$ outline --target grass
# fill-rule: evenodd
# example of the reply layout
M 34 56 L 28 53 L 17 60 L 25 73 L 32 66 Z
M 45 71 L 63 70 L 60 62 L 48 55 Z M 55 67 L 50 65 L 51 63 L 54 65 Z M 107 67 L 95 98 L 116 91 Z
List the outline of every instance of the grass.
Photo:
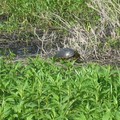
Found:
M 119 18 L 120 14 L 119 8 L 120 8 L 119 2 L 116 0 L 112 1 L 110 0 L 106 1 L 98 0 L 90 0 L 92 1 L 84 0 L 75 0 L 77 1 L 70 0 L 66 0 L 62 1 L 58 0 L 38 0 L 34 1 L 22 0 L 21 1 L 17 0 L 1 0 L 0 14 L 0 18 L 5 15 L 10 16 L 6 20 L 0 23 L 0 30 L 2 34 L 6 39 L 1 39 L 4 44 L 7 38 L 7 43 L 9 47 L 9 40 L 13 41 L 13 47 L 15 42 L 14 40 L 19 41 L 26 42 L 30 41 L 35 42 L 40 49 L 41 47 L 41 55 L 48 54 L 50 51 L 46 48 L 50 48 L 53 53 L 54 51 L 64 47 L 69 47 L 74 49 L 78 51 L 83 58 L 88 59 L 91 55 L 98 59 L 100 55 L 105 56 L 115 56 L 117 60 L 120 52 L 119 46 L 120 30 L 120 22 Z M 7 35 L 3 33 L 6 31 Z M 56 30 L 52 29 L 56 28 Z
M 0 15 L 5 15 L 3 14 L 10 16 L 4 23 L 0 24 L 0 30 L 5 31 L 12 32 L 15 30 L 19 29 L 21 30 L 22 28 L 25 29 L 27 28 L 28 30 L 28 26 L 38 27 L 38 28 L 40 27 L 44 29 L 51 27 L 55 27 L 61 22 L 57 20 L 55 16 L 52 15 L 52 13 L 58 15 L 63 18 L 67 21 L 74 23 L 74 21 L 73 16 L 80 17 L 84 22 L 88 21 L 89 15 L 90 12 L 95 13 L 92 9 L 87 7 L 86 2 L 88 2 L 88 0 L 84 1 L 85 0 L 78 0 L 74 1 L 70 0 L 66 0 L 62 1 L 58 0 L 21 0 L 22 1 L 16 0 L 1 0 L 0 9 Z M 87 8 L 87 13 L 86 11 Z
M 120 70 L 111 66 L 103 66 L 96 64 L 91 64 L 74 66 L 74 62 L 70 63 L 68 62 L 61 65 L 56 63 L 52 61 L 42 60 L 38 58 L 32 59 L 27 60 L 25 64 L 21 62 L 14 63 L 10 61 L 0 58 L 0 120 L 44 120 L 119 120 L 120 112 Z M 117 0 L 112 1 L 94 0 L 89 1 L 87 0 L 63 0 L 15 0 L 0 0 L 0 18 L 7 16 L 6 20 L 0 21 L 0 31 L 2 34 L 5 30 L 8 34 L 13 33 L 15 34 L 9 39 L 9 34 L 7 40 L 21 40 L 15 36 L 23 33 L 27 38 L 25 39 L 29 40 L 29 34 L 27 37 L 27 31 L 31 31 L 33 36 L 34 34 L 35 39 L 39 40 L 40 44 L 37 44 L 43 54 L 49 52 L 48 48 L 52 51 L 62 47 L 70 47 L 77 50 L 80 54 L 82 58 L 85 58 L 85 60 L 91 56 L 98 59 L 101 57 L 104 59 L 104 55 L 108 55 L 109 61 L 111 57 L 115 58 L 119 60 L 119 54 L 120 22 L 119 18 L 120 14 L 119 7 L 120 9 L 120 4 L 118 4 Z M 67 31 L 67 36 L 65 33 L 62 37 L 55 33 L 57 32 L 52 31 L 52 33 L 43 32 L 42 36 L 38 34 L 36 28 L 45 30 L 54 27 L 60 27 L 60 29 Z M 114 50 L 116 56 L 114 56 Z
M 120 112 L 120 72 L 118 68 L 114 68 L 110 66 L 101 66 L 97 64 L 90 64 L 82 66 L 75 66 L 71 63 L 68 62 L 64 64 L 63 63 L 64 67 L 57 65 L 51 61 L 48 62 L 40 59 L 41 58 L 29 59 L 25 65 L 21 62 L 12 63 L 0 58 L 0 105 L 0 119 L 3 120 L 7 119 L 8 120 L 15 120 L 13 119 L 22 120 L 99 120 L 119 120 Z

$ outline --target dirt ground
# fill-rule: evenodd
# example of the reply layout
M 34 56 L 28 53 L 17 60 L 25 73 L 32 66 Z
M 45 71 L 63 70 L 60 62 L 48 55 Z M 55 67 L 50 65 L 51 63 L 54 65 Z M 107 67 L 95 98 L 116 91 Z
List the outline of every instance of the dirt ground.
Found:
M 3 54 L 6 50 L 10 50 L 14 53 L 16 54 L 15 61 L 24 60 L 25 58 L 38 56 L 42 57 L 46 59 L 47 58 L 53 57 L 56 53 L 58 51 L 58 47 L 60 48 L 64 48 L 65 46 L 61 44 L 61 40 L 64 39 L 60 36 L 56 37 L 54 41 L 51 42 L 53 42 L 50 46 L 46 45 L 45 45 L 35 37 L 31 34 L 29 38 L 29 41 L 25 40 L 28 39 L 23 35 L 22 34 L 19 38 L 16 33 L 14 34 L 9 35 L 7 34 L 0 34 L 0 50 L 2 51 L 0 56 L 3 56 Z M 92 53 L 90 54 L 84 58 L 80 60 L 82 64 L 83 63 L 87 63 L 92 62 L 99 63 L 103 65 L 111 65 L 115 66 L 120 67 L 120 50 L 116 50 L 112 49 L 110 51 L 103 53 Z M 28 51 L 28 54 L 23 54 L 24 49 L 25 50 Z

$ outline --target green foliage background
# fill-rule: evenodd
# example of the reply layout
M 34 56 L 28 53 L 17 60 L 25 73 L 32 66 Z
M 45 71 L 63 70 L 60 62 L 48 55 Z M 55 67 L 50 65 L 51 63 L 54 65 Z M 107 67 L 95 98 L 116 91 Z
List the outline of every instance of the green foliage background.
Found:
M 57 65 L 57 67 L 53 61 L 45 62 L 38 58 L 34 59 L 30 59 L 24 66 L 21 62 L 15 63 L 5 61 L 7 60 L 0 59 L 0 105 L 0 119 L 3 120 L 7 119 L 8 120 L 12 120 L 16 119 L 21 120 L 62 120 L 103 120 L 119 120 L 120 112 L 120 72 L 118 68 L 113 69 L 113 67 L 107 66 L 100 66 L 96 64 L 91 64 L 84 66 L 75 66 L 71 63 L 67 62 L 64 67 Z
M 31 25 L 44 28 L 54 26 L 55 28 L 57 22 L 59 23 L 60 21 L 55 18 L 52 14 L 54 14 L 59 15 L 59 16 L 67 21 L 72 22 L 74 22 L 74 17 L 78 17 L 79 18 L 87 24 L 89 17 L 93 14 L 92 17 L 96 19 L 97 18 L 98 20 L 97 13 L 95 16 L 95 12 L 91 9 L 87 7 L 86 2 L 90 2 L 87 0 L 63 0 L 65 1 L 59 0 L 1 0 L 0 5 L 0 15 L 7 15 L 9 16 L 7 20 L 3 23 L 0 24 L 1 31 L 2 30 L 8 30 L 9 32 L 18 28 L 20 27 L 18 26 L 23 26 L 24 28 L 27 26 Z M 92 22 L 92 21 L 88 21 L 90 22 Z

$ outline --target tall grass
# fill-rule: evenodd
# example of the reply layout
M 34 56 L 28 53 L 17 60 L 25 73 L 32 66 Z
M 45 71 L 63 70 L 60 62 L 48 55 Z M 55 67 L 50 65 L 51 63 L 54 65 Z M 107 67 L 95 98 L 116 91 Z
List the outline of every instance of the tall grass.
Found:
M 67 31 L 68 31 L 69 35 L 66 37 L 65 35 L 65 38 L 63 42 L 61 43 L 63 43 L 65 47 L 71 47 L 78 50 L 81 55 L 87 59 L 91 55 L 98 59 L 101 55 L 101 54 L 105 53 L 108 57 L 109 56 L 115 55 L 119 57 L 116 59 L 119 59 L 120 55 L 120 22 L 119 15 L 120 17 L 120 12 L 119 10 L 120 6 L 119 2 L 115 0 L 116 1 L 107 0 L 109 1 L 95 0 L 90 1 L 92 2 L 87 3 L 88 7 L 89 7 L 97 12 L 98 13 L 94 15 L 99 18 L 95 18 L 99 21 L 93 21 L 95 20 L 89 17 L 89 22 L 87 22 L 87 26 L 86 27 L 85 22 L 81 22 L 81 19 L 77 17 L 75 18 L 76 22 L 76 24 L 75 25 L 71 25 L 69 22 L 70 21 L 65 21 L 64 19 L 57 15 L 56 14 L 56 18 L 60 21 L 62 22 L 61 27 Z M 94 22 L 95 22 L 95 24 L 91 23 Z M 91 20 L 93 22 L 90 22 Z
M 1 5 L 0 9 L 1 15 L 4 14 L 10 15 L 6 21 L 0 23 L 0 30 L 3 31 L 14 32 L 18 30 L 15 34 L 20 35 L 17 33 L 23 33 L 23 39 L 25 35 L 28 36 L 26 40 L 30 40 L 29 36 L 31 36 L 26 32 L 30 31 L 34 35 L 30 38 L 38 41 L 37 46 L 39 47 L 43 54 L 46 53 L 57 50 L 63 47 L 70 47 L 75 49 L 80 52 L 81 57 L 87 59 L 92 56 L 92 58 L 99 59 L 99 58 L 103 59 L 107 56 L 110 59 L 114 58 L 113 61 L 117 59 L 119 63 L 120 49 L 120 6 L 119 1 L 115 0 L 109 0 L 105 1 L 99 0 L 93 0 L 89 1 L 79 0 L 74 1 L 72 0 L 66 0 L 62 1 L 58 0 L 38 0 L 34 1 L 22 0 L 21 1 L 15 0 L 9 0 L 5 1 L 1 0 Z M 56 28 L 55 31 L 49 31 L 49 28 Z M 44 30 L 46 31 L 42 33 L 42 36 L 40 32 Z M 12 38 L 13 40 L 14 34 Z
M 120 72 L 118 68 L 114 69 L 109 66 L 100 66 L 96 64 L 91 64 L 84 66 L 74 66 L 73 63 L 68 63 L 64 64 L 64 67 L 57 65 L 57 67 L 53 61 L 45 62 L 39 58 L 31 59 L 24 65 L 20 62 L 14 63 L 6 61 L 0 58 L 0 102 L 0 119 L 3 120 L 7 119 L 8 120 L 18 119 L 19 120 L 34 120 L 32 119 L 39 120 L 81 120 L 108 120 L 110 119 L 119 120 L 120 112 L 119 108 L 120 106 Z
M 0 14 L 3 15 L 10 15 L 9 19 L 5 23 L 5 25 L 4 24 L 1 24 L 1 29 L 4 29 L 4 26 L 6 25 L 8 26 L 6 26 L 9 31 L 13 29 L 17 29 L 20 26 L 24 27 L 24 28 L 29 25 L 31 25 L 37 27 L 42 27 L 45 29 L 46 27 L 55 26 L 55 19 L 52 15 L 51 17 L 51 13 L 54 13 L 62 17 L 67 20 L 73 21 L 73 15 L 77 16 L 79 17 L 84 11 L 84 14 L 88 14 L 87 13 L 85 10 L 86 7 L 87 9 L 87 5 L 85 3 L 87 0 L 86 1 L 82 0 L 75 0 L 77 1 L 67 0 L 62 1 L 56 0 L 20 0 L 22 1 L 16 0 L 1 0 Z

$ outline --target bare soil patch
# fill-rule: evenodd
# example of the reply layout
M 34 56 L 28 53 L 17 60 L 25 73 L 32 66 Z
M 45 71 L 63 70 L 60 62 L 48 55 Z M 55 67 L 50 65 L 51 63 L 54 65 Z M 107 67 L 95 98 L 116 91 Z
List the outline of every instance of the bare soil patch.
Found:
M 9 35 L 4 33 L 0 34 L 0 48 L 3 53 L 7 51 L 7 52 L 10 51 L 14 53 L 16 57 L 15 58 L 14 60 L 16 61 L 23 60 L 28 57 L 34 57 L 38 55 L 46 59 L 46 58 L 53 57 L 57 51 L 61 48 L 68 47 L 72 47 L 71 45 L 69 46 L 70 39 L 67 38 L 71 37 L 69 35 L 63 36 L 64 35 L 57 32 L 59 31 L 54 30 L 50 30 L 46 32 L 44 32 L 38 29 L 34 34 L 33 34 L 29 32 L 22 33 L 18 35 L 18 33 L 17 32 L 10 34 Z M 108 51 L 102 52 L 98 49 L 95 50 L 97 51 L 92 51 L 88 54 L 87 55 L 85 50 L 85 52 L 81 52 L 81 49 L 76 49 L 80 54 L 83 58 L 81 61 L 83 62 L 81 63 L 95 62 L 106 65 L 114 65 L 120 67 L 120 50 L 118 49 L 108 49 Z M 5 54 L 3 55 L 9 55 L 9 53 Z M 27 33 L 27 38 L 26 36 Z M 75 50 L 75 47 L 74 48 Z M 2 57 L 2 54 L 1 55 Z

